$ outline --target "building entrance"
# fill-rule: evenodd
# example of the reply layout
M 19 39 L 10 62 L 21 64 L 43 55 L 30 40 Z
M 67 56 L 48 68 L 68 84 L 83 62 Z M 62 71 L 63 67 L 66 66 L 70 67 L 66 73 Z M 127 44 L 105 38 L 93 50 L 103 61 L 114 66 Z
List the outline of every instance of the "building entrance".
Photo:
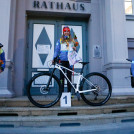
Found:
M 26 83 L 28 82 L 30 78 L 36 74 L 41 71 L 50 71 L 48 64 L 53 58 L 54 51 L 56 43 L 61 37 L 62 35 L 62 30 L 64 26 L 69 26 L 69 27 L 71 31 L 71 35 L 74 36 L 74 33 L 77 37 L 77 39 L 79 43 L 78 53 L 81 58 L 82 56 L 83 61 L 88 61 L 88 47 L 87 42 L 88 44 L 87 35 L 87 25 L 86 21 L 79 20 L 79 21 L 74 20 L 72 21 L 68 21 L 69 19 L 66 20 L 62 18 L 60 19 L 49 19 L 45 18 L 47 19 L 30 19 L 28 22 L 28 38 L 27 43 L 28 41 L 27 56 L 27 60 L 26 79 Z M 81 67 L 81 65 L 79 64 L 75 66 L 75 70 L 79 70 Z M 37 87 L 38 86 L 38 82 L 34 83 L 33 82 L 33 87 Z M 74 80 L 78 81 L 77 80 L 77 76 L 74 76 Z M 56 94 L 56 90 L 54 90 L 54 94 Z M 86 68 L 87 69 L 86 72 L 90 69 Z M 57 72 L 57 75 L 59 75 L 59 72 Z M 42 80 L 42 85 L 43 83 L 43 78 Z M 26 89 L 24 93 L 26 94 Z

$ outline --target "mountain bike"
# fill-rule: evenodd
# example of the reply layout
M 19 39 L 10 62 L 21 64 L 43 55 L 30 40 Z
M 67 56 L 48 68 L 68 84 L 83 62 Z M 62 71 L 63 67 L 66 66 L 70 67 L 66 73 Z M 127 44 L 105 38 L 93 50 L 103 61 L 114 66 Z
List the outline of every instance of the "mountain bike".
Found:
M 62 88 L 61 83 L 59 79 L 54 73 L 57 69 L 61 71 L 66 79 L 70 84 L 75 91 L 76 95 L 78 98 L 79 101 L 81 95 L 82 100 L 89 105 L 94 106 L 100 106 L 104 104 L 110 99 L 112 91 L 112 87 L 110 82 L 108 78 L 104 75 L 100 73 L 96 72 L 93 72 L 83 76 L 83 72 L 84 66 L 88 64 L 90 62 L 78 62 L 83 65 L 82 66 L 80 73 L 78 73 L 65 67 L 61 65 L 57 62 L 55 62 L 54 67 L 52 70 L 52 72 L 48 72 L 44 71 L 34 75 L 29 82 L 27 88 L 27 94 L 29 99 L 32 104 L 38 107 L 42 108 L 46 108 L 50 107 L 54 105 L 58 102 L 61 97 L 62 93 Z M 79 77 L 76 84 L 74 85 L 69 79 L 63 70 L 64 69 L 70 71 Z M 54 93 L 55 91 L 55 95 Z

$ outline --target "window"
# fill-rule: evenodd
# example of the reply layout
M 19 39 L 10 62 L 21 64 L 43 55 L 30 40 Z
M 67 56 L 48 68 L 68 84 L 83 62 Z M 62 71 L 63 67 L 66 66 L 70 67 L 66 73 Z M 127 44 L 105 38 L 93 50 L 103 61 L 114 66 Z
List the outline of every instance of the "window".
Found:
M 127 39 L 128 45 L 128 58 L 130 59 L 134 58 L 134 38 L 129 38 Z
M 133 14 L 133 0 L 125 0 L 125 13 L 128 14 Z

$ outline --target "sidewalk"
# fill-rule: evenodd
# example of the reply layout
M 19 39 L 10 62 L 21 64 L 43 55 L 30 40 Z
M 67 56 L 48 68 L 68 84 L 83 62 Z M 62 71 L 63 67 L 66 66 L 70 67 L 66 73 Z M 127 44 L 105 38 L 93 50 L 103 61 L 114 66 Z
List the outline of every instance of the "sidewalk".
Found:
M 52 126 L 47 128 L 43 127 L 29 127 L 13 128 L 8 127 L 4 128 L 0 128 L 0 134 L 133 134 L 134 132 L 134 122 L 127 122 L 123 123 L 111 123 L 103 125 L 80 126 L 64 127 L 54 127 Z

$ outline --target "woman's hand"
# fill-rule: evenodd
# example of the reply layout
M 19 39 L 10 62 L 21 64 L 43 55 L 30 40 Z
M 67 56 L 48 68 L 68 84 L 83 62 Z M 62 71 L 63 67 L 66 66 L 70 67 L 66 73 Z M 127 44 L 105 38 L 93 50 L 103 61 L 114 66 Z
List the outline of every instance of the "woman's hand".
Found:
M 74 51 L 76 51 L 76 47 L 72 47 Z

